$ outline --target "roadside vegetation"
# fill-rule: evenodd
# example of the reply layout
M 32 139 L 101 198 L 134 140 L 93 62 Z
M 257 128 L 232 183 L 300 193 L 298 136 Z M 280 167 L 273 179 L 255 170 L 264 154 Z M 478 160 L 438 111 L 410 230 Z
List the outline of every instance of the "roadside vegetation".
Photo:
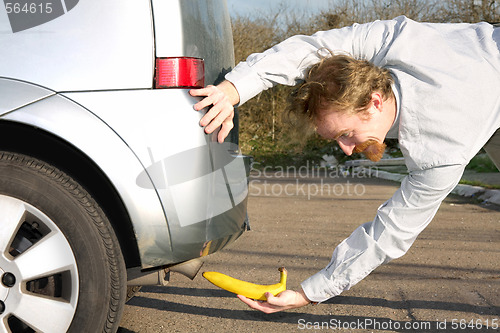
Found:
M 436 22 L 473 22 L 486 21 L 491 23 L 500 22 L 500 1 L 496 0 L 368 0 L 364 1 L 354 0 L 332 0 L 329 10 L 314 14 L 294 11 L 284 0 L 276 9 L 262 8 L 260 13 L 249 16 L 237 16 L 232 18 L 236 63 L 243 61 L 252 53 L 261 52 L 289 37 L 298 34 L 312 34 L 317 31 L 348 26 L 354 23 L 364 23 L 379 19 L 390 19 L 402 14 L 417 21 Z M 324 154 L 334 156 L 341 163 L 349 159 L 361 158 L 359 156 L 346 157 L 335 142 L 326 141 L 315 135 L 305 138 L 297 138 L 295 129 L 286 121 L 284 114 L 287 98 L 294 88 L 278 86 L 262 93 L 239 108 L 240 120 L 240 142 L 243 153 L 252 155 L 260 166 L 319 165 Z M 392 156 L 402 156 L 395 141 L 391 139 L 388 143 L 388 153 Z
M 467 167 L 468 170 L 471 170 L 479 173 L 498 172 L 498 170 L 486 153 L 482 152 L 480 152 L 473 158 Z

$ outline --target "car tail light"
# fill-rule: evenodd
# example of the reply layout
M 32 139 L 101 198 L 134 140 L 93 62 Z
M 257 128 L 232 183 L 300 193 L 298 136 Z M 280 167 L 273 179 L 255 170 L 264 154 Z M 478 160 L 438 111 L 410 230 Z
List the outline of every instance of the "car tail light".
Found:
M 188 57 L 179 57 L 175 58 L 156 58 L 155 88 L 159 89 L 166 88 L 197 88 L 204 87 L 204 63 L 203 59 Z

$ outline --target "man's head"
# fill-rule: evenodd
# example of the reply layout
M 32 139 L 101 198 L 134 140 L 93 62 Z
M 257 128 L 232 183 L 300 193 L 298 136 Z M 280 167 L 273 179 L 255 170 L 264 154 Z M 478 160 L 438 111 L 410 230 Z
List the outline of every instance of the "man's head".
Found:
M 292 97 L 290 111 L 307 120 L 316 130 L 323 137 L 335 140 L 347 155 L 362 152 L 371 160 L 380 160 L 385 149 L 384 139 L 394 120 L 396 112 L 395 103 L 391 87 L 393 81 L 391 76 L 387 70 L 375 66 L 367 61 L 355 59 L 345 55 L 332 55 L 312 67 L 304 83 L 300 85 Z

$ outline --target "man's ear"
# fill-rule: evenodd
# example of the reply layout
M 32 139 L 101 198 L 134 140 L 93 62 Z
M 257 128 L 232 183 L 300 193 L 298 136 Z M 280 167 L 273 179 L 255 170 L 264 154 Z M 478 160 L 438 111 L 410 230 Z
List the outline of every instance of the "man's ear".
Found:
M 382 110 L 382 105 L 383 99 L 380 93 L 376 92 L 373 92 L 371 96 L 371 100 L 369 105 L 367 109 L 364 112 L 364 118 L 367 120 L 371 119 L 377 112 L 381 112 Z
M 383 99 L 382 95 L 378 92 L 373 92 L 371 96 L 372 97 L 371 102 L 374 108 L 379 111 L 382 111 Z

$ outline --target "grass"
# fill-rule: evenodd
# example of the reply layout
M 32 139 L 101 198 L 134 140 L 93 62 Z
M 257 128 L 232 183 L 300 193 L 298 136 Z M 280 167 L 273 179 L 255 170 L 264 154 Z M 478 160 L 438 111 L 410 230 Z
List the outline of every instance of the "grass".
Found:
M 488 189 L 500 189 L 500 185 L 489 185 L 479 181 L 474 181 L 466 180 L 462 179 L 459 183 L 465 185 L 477 186 L 482 187 Z
M 471 170 L 480 173 L 482 173 L 499 172 L 495 165 L 491 160 L 488 155 L 484 153 L 480 153 L 473 158 L 468 165 L 467 164 L 466 170 Z

